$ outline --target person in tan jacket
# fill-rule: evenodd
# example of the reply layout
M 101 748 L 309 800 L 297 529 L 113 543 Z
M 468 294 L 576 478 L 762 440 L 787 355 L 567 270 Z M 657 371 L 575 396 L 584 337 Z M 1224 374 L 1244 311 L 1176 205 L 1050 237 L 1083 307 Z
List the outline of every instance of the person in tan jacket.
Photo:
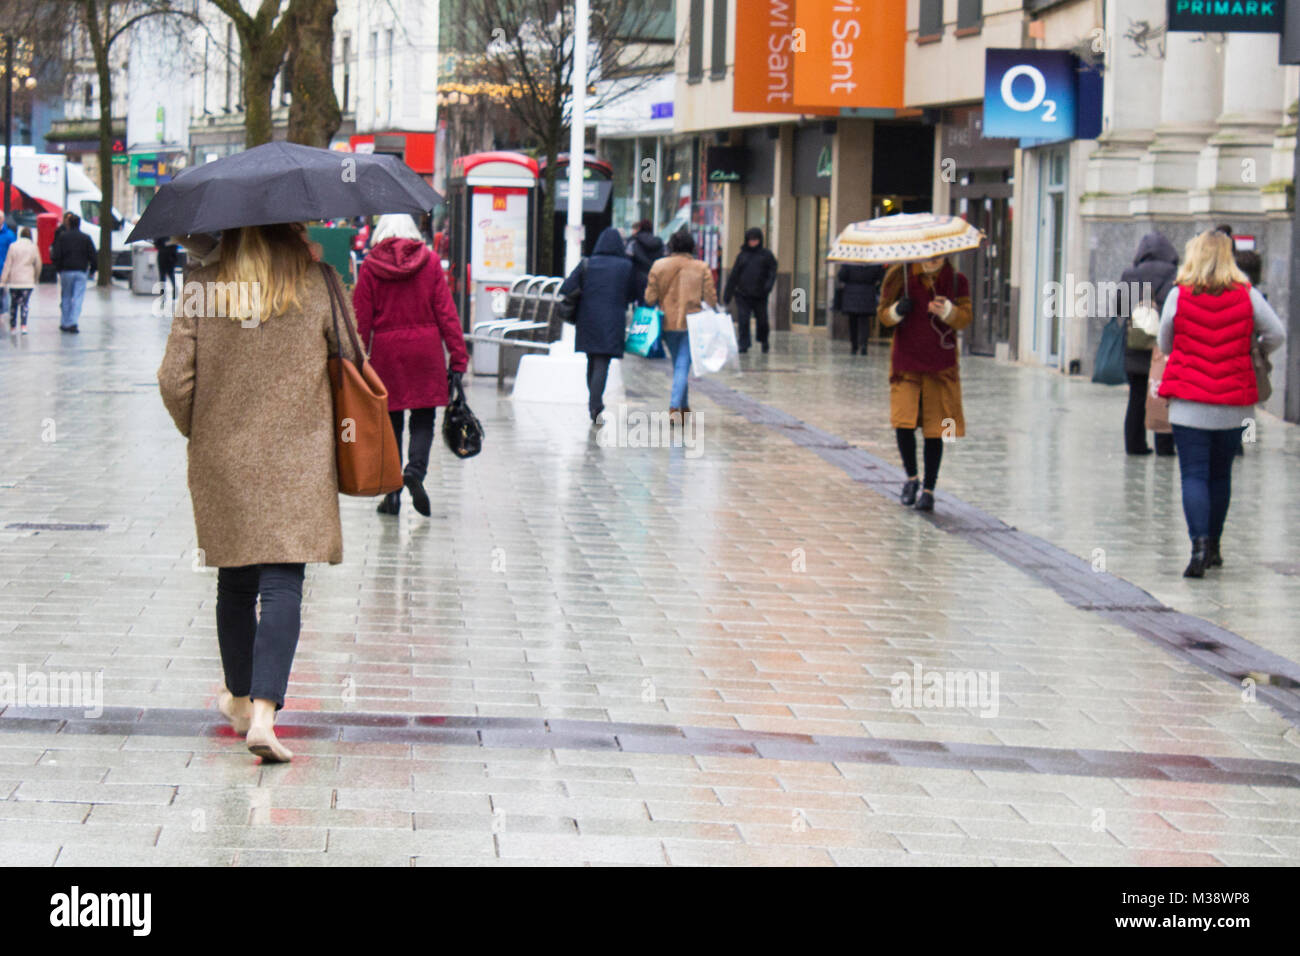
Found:
M 644 299 L 648 305 L 659 304 L 663 314 L 663 340 L 673 359 L 674 371 L 669 413 L 671 420 L 680 424 L 684 415 L 689 413 L 687 380 L 691 361 L 691 355 L 686 320 L 687 315 L 701 310 L 704 303 L 716 309 L 718 300 L 715 282 L 707 264 L 695 257 L 695 240 L 684 227 L 669 239 L 667 256 L 656 261 L 650 270 Z
M 0 279 L 0 285 L 9 291 L 10 326 L 11 332 L 16 331 L 21 316 L 21 334 L 28 335 L 27 320 L 30 297 L 39 280 L 42 266 L 40 254 L 29 227 L 21 227 L 18 238 L 9 248 Z
M 274 713 L 283 706 L 300 627 L 301 596 L 306 562 L 341 563 L 342 550 L 332 398 L 327 360 L 338 348 L 325 276 L 302 224 L 278 224 L 223 231 L 218 262 L 192 271 L 178 305 L 158 377 L 162 398 L 179 431 L 188 439 L 188 479 L 202 564 L 217 568 L 216 622 L 226 686 L 217 703 L 238 733 L 246 733 L 248 750 L 268 761 L 288 761 L 292 756 L 273 733 Z M 353 322 L 351 307 L 344 296 L 343 321 Z M 344 335 L 343 353 L 353 359 L 350 336 Z M 204 291 L 202 315 L 194 305 L 197 290 Z

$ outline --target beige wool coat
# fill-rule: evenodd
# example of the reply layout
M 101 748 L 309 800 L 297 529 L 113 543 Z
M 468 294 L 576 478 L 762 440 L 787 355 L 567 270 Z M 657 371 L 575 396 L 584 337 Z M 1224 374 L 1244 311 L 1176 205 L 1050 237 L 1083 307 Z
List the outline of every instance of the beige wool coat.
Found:
M 42 263 L 37 244 L 30 239 L 20 238 L 11 243 L 0 278 L 0 285 L 14 289 L 33 288 L 38 284 Z
M 238 319 L 216 315 L 186 315 L 187 295 L 182 293 L 158 375 L 162 399 L 180 432 L 188 438 L 188 477 L 199 547 L 206 567 L 232 567 L 263 563 L 342 562 L 342 548 L 331 391 L 326 361 L 336 343 L 327 288 L 319 269 L 312 268 L 300 283 L 297 306 L 254 327 L 244 327 Z M 185 293 L 216 279 L 216 265 L 199 268 L 188 276 Z M 341 321 L 354 321 L 346 295 Z M 350 339 L 344 328 L 344 355 L 353 358 Z
M 687 253 L 677 253 L 656 260 L 649 273 L 645 297 L 647 305 L 659 305 L 664 314 L 663 327 L 665 331 L 682 331 L 687 329 L 686 315 L 701 311 L 701 304 L 706 302 L 713 308 L 717 308 L 717 295 L 712 273 L 706 263 Z

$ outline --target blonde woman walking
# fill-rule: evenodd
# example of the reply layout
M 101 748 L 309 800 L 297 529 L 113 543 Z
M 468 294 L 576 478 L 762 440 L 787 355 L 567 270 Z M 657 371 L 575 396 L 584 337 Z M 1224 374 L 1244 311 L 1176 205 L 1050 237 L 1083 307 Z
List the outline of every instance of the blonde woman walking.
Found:
M 1175 283 L 1164 303 L 1158 337 L 1158 348 L 1168 356 L 1158 393 L 1169 400 L 1169 418 L 1179 461 L 1183 508 L 1193 552 L 1183 577 L 1202 578 L 1207 568 L 1223 566 L 1220 544 L 1231 495 L 1231 467 L 1242 441 L 1242 428 L 1254 415 L 1259 392 L 1251 348 L 1268 355 L 1285 342 L 1285 328 L 1269 304 L 1236 265 L 1232 238 L 1220 232 L 1205 232 L 1188 241 Z
M 212 283 L 236 283 L 250 306 L 209 299 L 201 317 L 176 313 L 158 377 L 162 398 L 180 433 L 188 438 L 188 475 L 201 560 L 218 569 L 216 615 L 219 646 L 226 683 L 217 705 L 238 733 L 246 734 L 248 750 L 269 762 L 287 762 L 293 755 L 274 735 L 274 716 L 283 705 L 300 629 L 301 596 L 306 563 L 341 563 L 342 547 L 328 356 L 336 347 L 327 283 L 302 223 L 244 227 L 223 232 L 217 261 L 192 272 L 187 281 L 212 290 Z

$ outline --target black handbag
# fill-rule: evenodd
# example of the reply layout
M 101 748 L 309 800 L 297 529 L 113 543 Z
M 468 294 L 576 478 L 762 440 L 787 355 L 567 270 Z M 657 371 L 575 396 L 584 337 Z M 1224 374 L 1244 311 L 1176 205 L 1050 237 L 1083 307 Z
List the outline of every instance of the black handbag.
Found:
M 556 304 L 556 311 L 558 316 L 562 321 L 571 323 L 575 322 L 578 309 L 583 289 L 583 283 L 588 259 L 582 258 L 577 268 L 578 280 L 576 289 L 570 292 Z
M 442 431 L 445 442 L 452 453 L 462 459 L 472 457 L 480 453 L 484 435 L 482 426 L 467 404 L 459 373 L 450 372 L 448 376 L 450 400 L 444 414 Z

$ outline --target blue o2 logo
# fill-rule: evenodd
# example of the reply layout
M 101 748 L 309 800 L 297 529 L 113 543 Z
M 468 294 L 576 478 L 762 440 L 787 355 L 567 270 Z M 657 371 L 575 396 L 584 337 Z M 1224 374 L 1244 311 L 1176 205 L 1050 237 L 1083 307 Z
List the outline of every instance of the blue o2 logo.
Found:
M 1022 64 L 1009 69 L 1003 76 L 1001 84 L 1001 97 L 1006 106 L 1017 112 L 1026 113 L 1043 107 L 1042 122 L 1056 122 L 1057 105 L 1055 100 L 1047 98 L 1047 81 L 1042 72 L 1034 66 Z M 1026 100 L 1018 99 L 1015 90 L 1015 81 L 1023 77 L 1030 80 L 1032 84 L 1032 95 Z
M 1076 122 L 1076 61 L 1069 51 L 1044 51 L 1013 49 L 988 49 L 986 53 L 986 67 L 984 113 L 984 136 L 1051 141 L 1074 137 Z

